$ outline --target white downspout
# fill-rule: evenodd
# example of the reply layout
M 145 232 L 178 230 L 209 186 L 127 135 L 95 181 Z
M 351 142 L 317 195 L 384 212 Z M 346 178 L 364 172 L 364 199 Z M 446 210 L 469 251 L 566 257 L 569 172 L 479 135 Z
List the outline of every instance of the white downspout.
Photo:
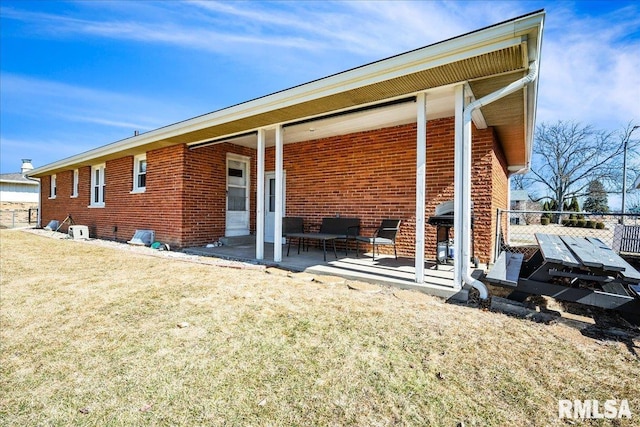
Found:
M 454 195 L 455 216 L 461 216 L 455 222 L 461 225 L 462 234 L 461 239 L 462 247 L 455 247 L 458 268 L 456 272 L 456 280 L 460 280 L 479 290 L 480 298 L 484 300 L 488 298 L 488 291 L 484 283 L 472 277 L 470 271 L 471 223 L 471 148 L 472 112 L 476 109 L 489 104 L 525 87 L 537 78 L 538 70 L 536 61 L 532 61 L 529 66 L 529 74 L 522 78 L 502 88 L 471 103 L 464 108 L 463 119 L 463 136 L 462 153 L 464 178 L 461 183 Z M 462 283 L 455 283 L 461 287 Z

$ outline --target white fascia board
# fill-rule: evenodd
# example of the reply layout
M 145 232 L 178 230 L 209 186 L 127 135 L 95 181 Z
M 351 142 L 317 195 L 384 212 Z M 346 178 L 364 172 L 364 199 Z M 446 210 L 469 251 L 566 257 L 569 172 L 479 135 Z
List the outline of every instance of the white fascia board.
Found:
M 66 167 L 78 163 L 88 162 L 95 158 L 107 156 L 165 139 L 274 110 L 321 98 L 376 83 L 506 48 L 522 43 L 525 34 L 540 27 L 544 16 L 544 11 L 517 20 L 504 23 L 379 61 L 246 102 L 164 127 L 91 150 L 32 170 L 27 175 L 31 176 Z
M 38 182 L 29 180 L 29 181 L 16 180 L 10 179 L 0 179 L 0 182 L 3 183 L 12 183 L 26 185 L 34 185 L 36 186 L 40 184 Z

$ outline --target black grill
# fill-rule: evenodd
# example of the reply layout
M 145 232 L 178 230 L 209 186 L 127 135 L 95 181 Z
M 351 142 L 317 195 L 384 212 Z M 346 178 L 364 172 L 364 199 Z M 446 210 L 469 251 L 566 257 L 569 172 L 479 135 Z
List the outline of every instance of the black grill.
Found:
M 452 246 L 450 242 L 450 230 L 454 225 L 454 204 L 452 200 L 446 201 L 436 206 L 434 215 L 428 218 L 428 223 L 436 227 L 437 242 L 436 245 L 436 268 L 438 264 L 444 264 L 451 260 L 450 251 Z M 475 260 L 475 254 L 473 236 L 472 237 L 472 256 Z M 472 212 L 471 227 L 473 230 L 473 214 Z

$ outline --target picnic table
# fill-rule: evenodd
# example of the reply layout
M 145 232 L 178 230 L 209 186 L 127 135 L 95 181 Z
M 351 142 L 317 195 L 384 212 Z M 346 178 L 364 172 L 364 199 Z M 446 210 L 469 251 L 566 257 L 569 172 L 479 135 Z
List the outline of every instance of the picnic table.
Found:
M 557 299 L 624 311 L 640 312 L 640 300 L 636 292 L 640 283 L 640 273 L 601 240 L 594 237 L 583 237 L 565 236 L 537 233 L 535 235 L 539 248 L 530 259 L 525 261 L 522 254 L 505 251 L 500 254 L 493 267 L 486 277 L 488 282 L 502 286 L 513 287 L 514 291 L 509 297 L 522 300 L 531 294 L 552 296 Z

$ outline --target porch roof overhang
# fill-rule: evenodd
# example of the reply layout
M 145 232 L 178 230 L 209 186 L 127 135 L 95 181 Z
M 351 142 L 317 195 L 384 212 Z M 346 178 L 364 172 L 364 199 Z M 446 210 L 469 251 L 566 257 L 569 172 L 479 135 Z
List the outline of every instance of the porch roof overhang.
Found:
M 415 122 L 417 110 L 404 103 L 386 103 L 383 108 L 361 109 L 391 100 L 406 98 L 425 91 L 429 104 L 427 119 L 454 116 L 454 86 L 463 82 L 477 99 L 526 75 L 530 61 L 539 61 L 543 24 L 545 12 L 541 10 L 473 32 L 320 79 L 106 145 L 32 170 L 28 176 L 40 177 L 68 169 L 102 163 L 109 160 L 174 145 L 185 144 L 193 146 L 211 141 L 227 140 L 241 145 L 255 145 L 255 138 L 247 135 L 258 129 L 273 129 L 277 124 L 292 125 L 287 129 L 286 142 L 290 143 L 350 132 Z M 477 127 L 493 127 L 503 148 L 510 172 L 529 167 L 537 98 L 537 81 L 533 84 L 481 109 L 474 119 Z M 322 132 L 314 132 L 318 126 L 309 123 L 314 118 L 323 125 Z M 344 116 L 333 113 L 358 111 Z M 273 138 L 267 133 L 267 146 Z

